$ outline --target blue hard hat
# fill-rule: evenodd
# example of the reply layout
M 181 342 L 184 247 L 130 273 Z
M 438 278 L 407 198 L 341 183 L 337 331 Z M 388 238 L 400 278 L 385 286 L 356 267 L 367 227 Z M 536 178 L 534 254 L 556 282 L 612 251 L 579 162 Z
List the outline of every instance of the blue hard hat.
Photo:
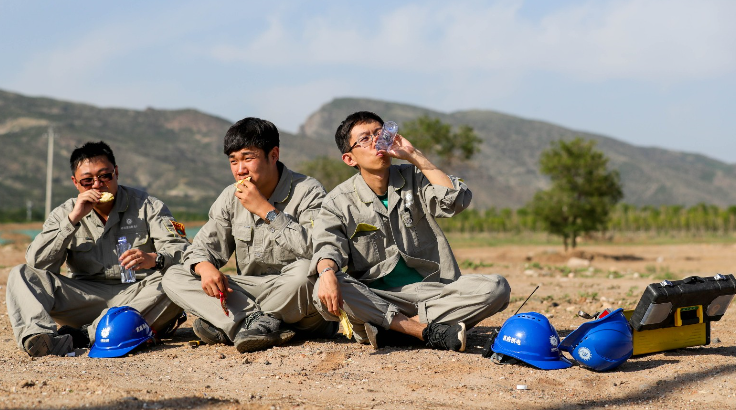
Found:
M 548 370 L 568 368 L 572 366 L 571 362 L 562 356 L 558 347 L 560 340 L 555 328 L 551 325 L 546 316 L 535 312 L 517 314 L 506 320 L 499 331 L 491 348 L 494 353 L 508 356 L 544 370 Z
M 620 308 L 598 319 L 583 324 L 564 339 L 559 348 L 568 352 L 582 365 L 596 371 L 606 371 L 616 368 L 626 361 L 633 353 L 633 337 L 631 328 L 623 313 L 623 309 Z
M 118 357 L 123 356 L 140 345 L 154 338 L 153 332 L 145 320 L 137 310 L 128 306 L 110 308 L 103 317 L 98 324 L 95 335 L 96 335 L 94 344 L 88 353 L 89 357 L 100 358 Z

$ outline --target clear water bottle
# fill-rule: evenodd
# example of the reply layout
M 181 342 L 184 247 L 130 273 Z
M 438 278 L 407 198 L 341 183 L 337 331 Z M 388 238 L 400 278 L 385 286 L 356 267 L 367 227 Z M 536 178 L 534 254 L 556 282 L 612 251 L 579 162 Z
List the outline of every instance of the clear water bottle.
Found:
M 377 151 L 381 150 L 386 151 L 393 145 L 395 137 L 398 132 L 398 124 L 392 121 L 388 121 L 384 123 L 384 124 L 379 136 L 377 138 L 375 145 Z
M 136 281 L 135 272 L 131 269 L 125 268 L 121 263 L 121 283 L 132 283 Z M 130 249 L 131 249 L 131 245 L 127 242 L 127 238 L 124 236 L 118 238 L 116 249 L 118 258 L 125 252 Z

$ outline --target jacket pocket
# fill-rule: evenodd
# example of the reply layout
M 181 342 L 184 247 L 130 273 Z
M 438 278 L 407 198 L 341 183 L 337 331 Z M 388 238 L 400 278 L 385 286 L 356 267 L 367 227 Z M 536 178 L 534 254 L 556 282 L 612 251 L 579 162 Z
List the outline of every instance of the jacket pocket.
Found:
M 253 226 L 247 225 L 237 224 L 233 226 L 232 233 L 235 240 L 235 253 L 237 263 L 239 267 L 243 267 L 252 261 L 254 257 L 253 252 L 253 245 L 252 241 L 253 237 Z
M 94 244 L 94 240 L 92 237 L 84 236 L 74 236 L 72 240 L 69 245 L 68 249 L 74 252 L 88 252 L 93 248 Z
M 367 270 L 381 261 L 381 251 L 384 247 L 383 242 L 383 234 L 377 228 L 374 230 L 364 230 L 356 231 L 350 239 L 350 243 L 351 251 L 350 256 L 355 269 L 361 271 Z

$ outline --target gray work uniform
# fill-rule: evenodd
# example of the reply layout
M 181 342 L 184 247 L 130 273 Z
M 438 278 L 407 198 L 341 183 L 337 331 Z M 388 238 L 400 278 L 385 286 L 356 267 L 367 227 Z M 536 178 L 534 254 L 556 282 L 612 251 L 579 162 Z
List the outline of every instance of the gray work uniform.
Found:
M 312 252 L 311 232 L 325 193 L 324 188 L 316 179 L 291 171 L 279 161 L 280 179 L 268 202 L 280 212 L 271 224 L 245 209 L 236 196 L 234 184 L 225 188 L 210 209 L 208 222 L 201 228 L 185 255 L 183 264 L 171 268 L 164 279 L 164 290 L 174 302 L 220 329 L 232 340 L 248 315 L 256 311 L 267 313 L 298 330 L 317 334 L 324 329 L 334 329 L 333 325 L 326 322 L 316 310 L 311 300 L 314 278 L 309 278 L 308 270 Z M 227 296 L 226 303 L 231 315 L 225 315 L 218 299 L 208 296 L 201 287 L 201 279 L 192 269 L 199 262 L 208 261 L 220 270 L 235 252 L 237 274 L 228 275 L 229 286 L 234 290 Z
M 465 209 L 470 203 L 472 194 L 461 180 L 450 176 L 454 189 L 431 184 L 420 170 L 411 164 L 393 165 L 389 168 L 388 209 L 384 206 L 359 173 L 342 183 L 326 196 L 314 230 L 314 253 L 309 273 L 315 276 L 317 263 L 322 259 L 331 259 L 346 270 L 337 274 L 346 313 L 353 324 L 357 341 L 367 342 L 362 324 L 366 322 L 388 329 L 398 311 L 409 317 L 417 316 L 422 323 L 438 322 L 452 324 L 463 321 L 468 328 L 497 312 L 507 308 L 510 292 L 508 282 L 500 275 L 462 275 L 448 242 L 435 218 L 450 217 Z M 420 282 L 385 290 L 369 288 L 370 283 L 388 275 L 397 265 L 399 258 L 403 258 L 407 266 L 416 270 L 424 279 Z M 318 279 L 314 296 L 315 304 L 322 315 L 329 320 L 337 320 L 317 298 Z
M 42 232 L 37 235 L 27 249 L 26 264 L 14 267 L 9 274 L 6 299 L 9 315 L 17 343 L 21 346 L 24 338 L 37 333 L 56 333 L 57 324 L 78 327 L 91 324 L 88 330 L 90 340 L 94 342 L 97 323 L 110 307 L 127 305 L 137 309 L 156 332 L 181 314 L 182 310 L 167 298 L 161 286 L 162 272 L 146 269 L 137 270 L 135 283 L 121 283 L 121 270 L 115 248 L 118 237 L 125 236 L 129 244 L 148 253 L 157 252 L 165 256 L 164 271 L 170 266 L 181 262 L 188 241 L 177 232 L 172 215 L 163 202 L 139 190 L 119 185 L 114 205 L 105 224 L 93 210 L 74 226 L 68 218 L 78 198 L 72 198 L 53 210 L 44 224 Z M 60 273 L 65 262 L 69 273 L 65 276 Z

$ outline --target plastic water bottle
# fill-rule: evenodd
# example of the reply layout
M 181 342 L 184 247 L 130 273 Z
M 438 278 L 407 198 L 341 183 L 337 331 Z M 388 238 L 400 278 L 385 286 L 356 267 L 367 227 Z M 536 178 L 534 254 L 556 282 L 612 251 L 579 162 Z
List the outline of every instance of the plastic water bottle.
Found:
M 125 268 L 121 263 L 121 283 L 132 283 L 136 281 L 135 272 L 131 269 Z M 131 245 L 127 242 L 127 238 L 124 236 L 118 238 L 116 249 L 118 258 L 125 252 L 130 249 L 131 249 Z
M 384 124 L 379 136 L 376 141 L 375 146 L 377 151 L 383 150 L 386 151 L 393 145 L 395 137 L 398 131 L 398 124 L 392 121 L 388 121 L 384 123 Z

